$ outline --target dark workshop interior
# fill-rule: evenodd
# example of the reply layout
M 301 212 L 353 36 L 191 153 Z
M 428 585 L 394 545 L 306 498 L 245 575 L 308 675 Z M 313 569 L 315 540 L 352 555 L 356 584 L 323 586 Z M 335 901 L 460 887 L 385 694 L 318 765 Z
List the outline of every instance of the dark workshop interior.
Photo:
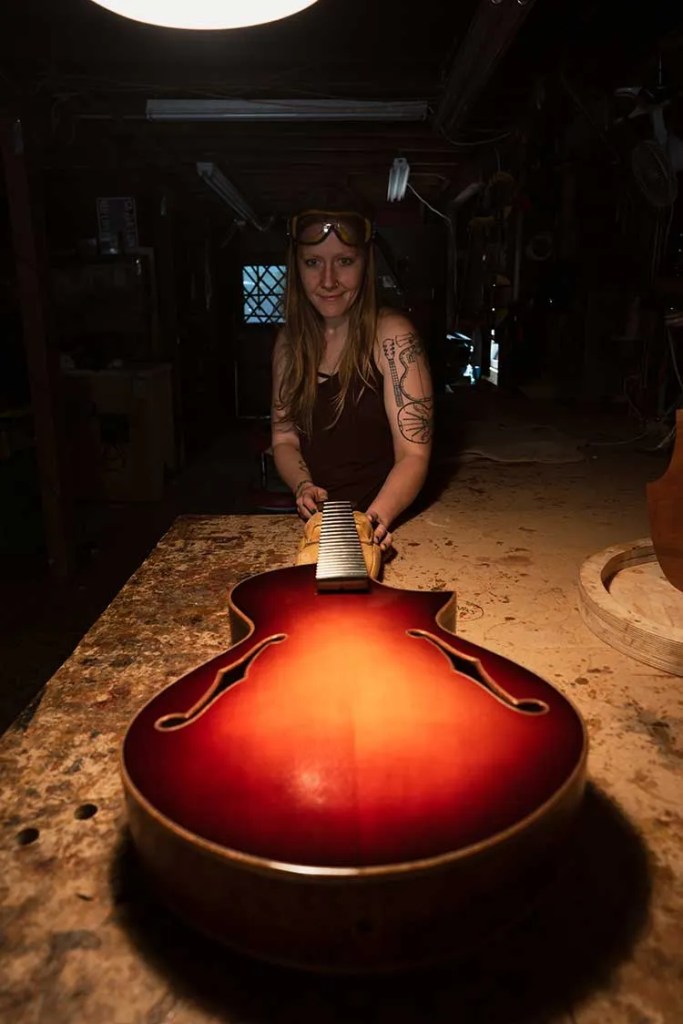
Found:
M 683 219 L 678 193 L 683 160 L 683 17 L 678 3 L 599 0 L 427 0 L 413 5 L 384 0 L 323 0 L 280 22 L 231 31 L 185 32 L 127 21 L 86 0 L 27 0 L 0 13 L 0 590 L 2 596 L 0 726 L 5 728 L 42 687 L 179 513 L 292 513 L 291 498 L 277 480 L 267 452 L 271 348 L 281 315 L 288 215 L 342 193 L 372 212 L 377 229 L 378 283 L 383 303 L 408 310 L 425 342 L 434 371 L 437 407 L 436 479 L 452 461 L 462 424 L 509 408 L 522 418 L 560 424 L 579 418 L 585 432 L 664 457 L 673 445 L 675 414 L 683 395 Z M 222 100 L 241 116 L 221 120 Z

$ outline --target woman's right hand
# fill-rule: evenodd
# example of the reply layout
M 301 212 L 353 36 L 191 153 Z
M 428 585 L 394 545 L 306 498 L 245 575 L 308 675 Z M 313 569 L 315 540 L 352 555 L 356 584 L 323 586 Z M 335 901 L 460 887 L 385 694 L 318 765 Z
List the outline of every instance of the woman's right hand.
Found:
M 304 481 L 297 489 L 295 493 L 297 512 L 302 519 L 306 521 L 319 510 L 322 503 L 328 499 L 328 494 L 325 489 L 317 486 L 311 481 Z

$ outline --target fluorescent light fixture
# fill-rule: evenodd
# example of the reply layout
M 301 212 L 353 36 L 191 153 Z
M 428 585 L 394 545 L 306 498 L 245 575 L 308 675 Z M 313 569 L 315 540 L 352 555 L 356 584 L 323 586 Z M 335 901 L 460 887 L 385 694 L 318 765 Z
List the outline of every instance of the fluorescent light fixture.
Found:
M 427 103 L 422 101 L 379 101 L 320 99 L 277 99 L 255 100 L 233 99 L 149 99 L 146 106 L 147 120 L 186 121 L 414 121 L 424 120 L 427 115 Z
M 406 192 L 410 170 L 409 164 L 405 158 L 397 156 L 394 160 L 390 170 L 388 183 L 387 200 L 390 202 L 403 200 Z
M 244 198 L 213 162 L 197 162 L 196 166 L 197 172 L 208 187 L 227 205 L 236 213 L 239 219 L 246 221 L 262 231 L 267 229 L 268 225 L 260 221 L 258 217 Z
M 271 22 L 293 15 L 312 5 L 317 0 L 251 0 L 240 4 L 232 0 L 93 0 L 100 6 L 112 12 L 135 21 L 164 27 L 194 30 L 215 30 L 239 28 Z

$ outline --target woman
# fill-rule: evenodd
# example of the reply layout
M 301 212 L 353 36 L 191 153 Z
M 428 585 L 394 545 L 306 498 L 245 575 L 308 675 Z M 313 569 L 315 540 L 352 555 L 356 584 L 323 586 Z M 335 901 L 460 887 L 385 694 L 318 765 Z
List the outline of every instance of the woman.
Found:
M 276 338 L 273 362 L 272 449 L 277 472 L 295 494 L 298 513 L 307 521 L 323 501 L 345 499 L 366 512 L 374 527 L 374 539 L 384 552 L 391 546 L 390 524 L 415 500 L 426 478 L 431 449 L 433 400 L 427 360 L 412 324 L 401 312 L 376 309 L 372 224 L 360 214 L 310 210 L 291 219 L 285 325 Z

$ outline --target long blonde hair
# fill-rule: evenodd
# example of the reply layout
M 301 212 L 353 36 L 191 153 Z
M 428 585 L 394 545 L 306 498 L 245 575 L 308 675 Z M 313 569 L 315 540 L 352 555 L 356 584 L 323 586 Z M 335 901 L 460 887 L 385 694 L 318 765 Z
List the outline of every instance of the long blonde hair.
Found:
M 304 433 L 311 433 L 313 413 L 317 392 L 319 367 L 325 351 L 324 321 L 305 295 L 298 269 L 295 244 L 290 241 L 287 265 L 287 283 L 285 300 L 284 361 L 283 373 L 278 399 L 280 407 L 285 410 L 289 421 Z M 378 313 L 376 304 L 374 251 L 371 243 L 365 248 L 365 264 L 362 282 L 355 300 L 349 311 L 348 334 L 338 369 L 340 387 L 335 402 L 335 414 L 332 425 L 337 422 L 347 399 L 352 380 L 358 375 L 363 385 L 372 387 L 373 352 L 376 338 Z

